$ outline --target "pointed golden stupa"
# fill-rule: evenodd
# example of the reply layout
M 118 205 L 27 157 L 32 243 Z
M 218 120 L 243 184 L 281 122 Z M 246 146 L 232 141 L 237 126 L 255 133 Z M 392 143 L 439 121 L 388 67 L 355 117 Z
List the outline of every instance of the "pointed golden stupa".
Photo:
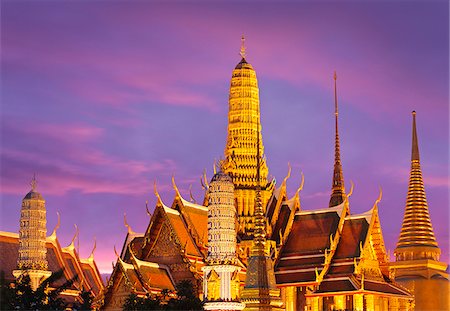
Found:
M 261 197 L 263 209 L 265 207 L 270 194 L 266 191 L 268 170 L 265 160 L 262 159 L 261 169 L 259 179 L 256 175 L 257 157 L 257 153 L 264 155 L 264 150 L 261 133 L 260 116 L 259 89 L 256 74 L 251 64 L 246 61 L 245 38 L 242 36 L 241 52 L 240 50 L 241 60 L 233 70 L 230 88 L 227 139 L 225 150 L 225 159 L 223 167 L 225 173 L 231 177 L 235 186 L 235 196 L 238 219 L 238 227 L 237 229 L 239 237 L 244 240 L 252 240 L 255 220 L 255 208 L 256 188 L 258 184 L 262 185 Z M 261 142 L 257 148 L 257 136 Z
M 419 152 L 418 141 L 416 127 L 416 112 L 413 110 L 412 143 L 411 168 L 406 206 L 401 232 L 395 251 L 396 261 L 429 259 L 438 261 L 441 252 L 439 248 L 434 234 L 430 217 L 428 207 L 421 170 Z
M 428 207 L 421 170 L 416 125 L 416 114 L 413 110 L 412 146 L 411 167 L 407 199 L 403 222 L 399 239 L 395 251 L 396 261 L 390 264 L 391 273 L 395 277 L 395 281 L 406 287 L 414 294 L 415 300 L 415 310 L 435 310 L 437 311 L 450 309 L 449 301 L 449 277 L 447 271 L 447 263 L 439 261 L 441 251 L 438 245 L 434 234 L 430 217 Z
M 336 72 L 334 72 L 334 85 L 335 107 L 335 155 L 334 168 L 332 182 L 332 190 L 331 197 L 329 203 L 329 207 L 333 207 L 339 205 L 343 203 L 346 197 L 342 165 L 340 157 L 340 143 L 338 127 L 338 108 L 337 91 L 337 87 L 336 83 L 337 77 Z

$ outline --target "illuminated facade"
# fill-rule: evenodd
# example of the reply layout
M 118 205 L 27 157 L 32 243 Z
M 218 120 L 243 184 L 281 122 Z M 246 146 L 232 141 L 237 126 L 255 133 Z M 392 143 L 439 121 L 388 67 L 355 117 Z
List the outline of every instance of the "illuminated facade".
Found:
M 350 198 L 353 188 L 346 194 L 342 164 L 338 123 L 337 78 L 334 74 L 335 116 L 335 152 L 332 184 L 329 203 L 318 209 L 303 209 L 300 203 L 300 194 L 304 181 L 304 177 L 291 198 L 287 194 L 287 182 L 291 174 L 291 167 L 279 187 L 267 179 L 268 169 L 265 159 L 261 132 L 259 100 L 256 73 L 246 59 L 245 48 L 242 44 L 240 61 L 233 71 L 230 89 L 227 137 L 224 162 L 220 164 L 224 175 L 215 175 L 209 185 L 205 175 L 202 183 L 206 190 L 202 205 L 184 199 L 173 181 L 175 196 L 171 207 L 165 206 L 155 188 L 157 203 L 145 233 L 139 234 L 129 231 L 110 279 L 105 300 L 105 309 L 118 310 L 130 291 L 145 297 L 146 293 L 173 289 L 179 281 L 188 279 L 193 282 L 199 296 L 207 302 L 206 308 L 215 309 L 213 302 L 231 302 L 239 296 L 238 279 L 240 283 L 240 298 L 246 310 L 314 310 L 409 311 L 414 309 L 414 298 L 410 291 L 392 279 L 392 272 L 386 252 L 378 211 L 381 194 L 375 203 L 369 203 L 365 213 L 353 215 L 350 211 Z M 232 185 L 224 180 L 230 178 L 234 186 L 234 206 L 237 214 L 236 235 L 232 237 L 231 199 Z M 146 266 L 158 267 L 160 278 L 149 277 Z M 428 251 L 436 259 L 437 253 L 434 247 Z M 227 267 L 222 272 L 220 266 Z M 225 278 L 225 270 L 230 272 Z
M 46 220 L 46 212 L 45 201 L 42 195 L 36 191 L 36 180 L 33 178 L 31 191 L 23 198 L 21 212 L 19 234 L 10 232 L 0 231 L 0 271 L 4 272 L 5 280 L 10 283 L 25 273 L 29 275 L 31 280 L 31 285 L 34 290 L 52 273 L 64 269 L 62 279 L 52 281 L 49 285 L 49 289 L 59 288 L 65 281 L 78 277 L 70 287 L 59 293 L 58 297 L 69 305 L 82 301 L 80 295 L 82 291 L 90 291 L 94 298 L 93 307 L 98 308 L 101 303 L 104 287 L 103 281 L 94 259 L 95 244 L 89 258 L 80 258 L 75 246 L 75 241 L 78 231 L 75 234 L 70 244 L 66 247 L 61 247 L 57 235 L 57 231 L 60 224 L 59 213 L 58 222 L 51 234 L 47 237 Z
M 447 269 L 447 264 L 439 261 L 441 251 L 437 243 L 431 223 L 421 169 L 416 124 L 416 112 L 413 111 L 412 140 L 411 166 L 409 184 L 406 205 L 402 227 L 395 251 L 396 262 L 391 263 L 391 270 L 395 277 L 396 281 L 409 288 L 415 294 L 415 302 L 417 310 L 449 310 L 449 285 Z
M 204 310 L 241 310 L 245 307 L 240 301 L 240 280 L 239 275 L 240 267 L 238 259 L 236 255 L 236 232 L 235 228 L 236 216 L 236 210 L 234 204 L 234 186 L 230 177 L 221 171 L 214 175 L 209 185 L 208 224 L 208 251 L 206 259 L 206 264 L 203 268 L 203 292 L 205 304 Z

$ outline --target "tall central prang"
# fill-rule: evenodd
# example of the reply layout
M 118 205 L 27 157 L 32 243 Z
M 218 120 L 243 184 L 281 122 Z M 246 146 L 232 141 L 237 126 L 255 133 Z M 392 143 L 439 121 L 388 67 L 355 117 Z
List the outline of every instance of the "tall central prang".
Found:
M 262 205 L 265 209 L 270 193 L 267 180 L 268 170 L 264 157 L 261 164 L 259 181 L 256 174 L 258 148 L 257 140 L 258 134 L 260 139 L 259 154 L 264 156 L 264 150 L 261 133 L 260 116 L 259 89 L 256 74 L 251 64 L 246 61 L 245 40 L 243 36 L 240 54 L 242 58 L 233 71 L 232 75 L 229 98 L 229 105 L 227 139 L 225 150 L 225 159 L 223 169 L 232 179 L 235 186 L 235 200 L 238 218 L 238 236 L 243 240 L 252 240 L 255 221 L 255 202 L 257 185 L 261 184 L 261 197 Z

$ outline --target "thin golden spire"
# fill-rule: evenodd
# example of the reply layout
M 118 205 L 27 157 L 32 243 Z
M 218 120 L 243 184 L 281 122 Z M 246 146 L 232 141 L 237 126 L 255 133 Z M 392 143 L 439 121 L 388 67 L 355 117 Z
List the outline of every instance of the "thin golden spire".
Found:
M 246 56 L 246 55 L 245 38 L 244 33 L 241 38 L 241 42 L 240 55 L 244 60 Z
M 31 184 L 31 188 L 34 193 L 37 187 L 37 184 L 36 175 L 34 172 L 33 177 L 30 184 Z
M 255 251 L 259 253 L 259 255 L 264 255 L 266 239 L 266 225 L 261 197 L 261 160 L 259 127 L 259 123 L 257 123 L 257 127 L 256 136 L 257 134 L 256 143 L 256 147 L 257 151 L 256 158 L 256 176 L 255 211 L 255 222 L 254 239 L 255 245 L 253 250 L 252 248 L 252 252 Z
M 402 227 L 399 239 L 395 251 L 397 261 L 421 259 L 428 259 L 439 260 L 440 251 L 434 233 L 429 213 L 425 190 L 421 171 L 416 123 L 416 113 L 414 110 L 412 113 L 413 120 L 412 125 L 412 142 L 411 165 L 409 184 L 406 205 Z
M 242 301 L 246 304 L 246 309 L 253 310 L 279 310 L 275 307 L 280 307 L 282 304 L 280 297 L 280 291 L 276 286 L 273 261 L 266 246 L 266 219 L 262 203 L 261 192 L 261 168 L 262 164 L 260 146 L 259 124 L 258 122 L 256 134 L 257 135 L 256 144 L 257 151 L 256 156 L 256 174 L 255 215 L 254 236 L 250 256 L 248 260 L 247 276 L 241 296 Z
M 340 157 L 340 143 L 338 125 L 338 109 L 337 86 L 337 75 L 335 70 L 333 78 L 334 78 L 334 91 L 335 113 L 335 156 L 333 176 L 332 183 L 332 190 L 331 197 L 329 203 L 329 207 L 336 206 L 344 202 L 345 196 L 345 189 L 344 182 L 342 165 Z
M 416 161 L 414 160 L 420 161 L 419 150 L 418 145 L 418 141 L 416 127 L 416 111 L 412 111 L 413 120 L 412 137 L 412 150 L 411 161 Z

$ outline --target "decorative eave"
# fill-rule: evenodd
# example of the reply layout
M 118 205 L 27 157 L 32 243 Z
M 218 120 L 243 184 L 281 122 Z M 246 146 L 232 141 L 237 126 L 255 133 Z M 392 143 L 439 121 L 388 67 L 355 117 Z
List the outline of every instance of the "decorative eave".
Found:
M 61 213 L 57 212 L 57 223 L 54 228 L 51 235 L 47 237 L 48 240 L 55 241 L 57 240 L 57 231 L 60 227 L 60 214 Z
M 300 185 L 297 189 L 293 197 L 288 201 L 288 205 L 290 209 L 290 213 L 289 217 L 284 233 L 280 238 L 280 245 L 283 245 L 287 239 L 292 227 L 296 212 L 301 210 L 300 200 L 300 196 L 299 194 L 302 189 L 303 189 L 304 183 L 304 175 L 302 171 L 301 173 L 302 179 Z
M 273 212 L 273 214 L 270 220 L 270 225 L 268 229 L 272 230 L 272 229 L 275 225 L 278 219 L 281 206 L 283 202 L 287 196 L 287 189 L 286 191 L 287 184 L 287 180 L 290 178 L 292 169 L 290 163 L 288 163 L 288 171 L 286 176 L 280 186 L 274 190 L 271 197 L 268 202 L 269 207 L 274 198 L 278 201 L 277 202 Z M 267 210 L 266 213 L 268 212 Z
M 75 247 L 75 243 L 74 245 L 75 240 L 77 237 L 79 233 L 77 225 L 75 223 L 75 233 L 72 239 L 70 244 L 62 249 L 63 252 L 65 252 L 69 253 L 75 257 L 75 258 L 79 257 L 76 255 Z

